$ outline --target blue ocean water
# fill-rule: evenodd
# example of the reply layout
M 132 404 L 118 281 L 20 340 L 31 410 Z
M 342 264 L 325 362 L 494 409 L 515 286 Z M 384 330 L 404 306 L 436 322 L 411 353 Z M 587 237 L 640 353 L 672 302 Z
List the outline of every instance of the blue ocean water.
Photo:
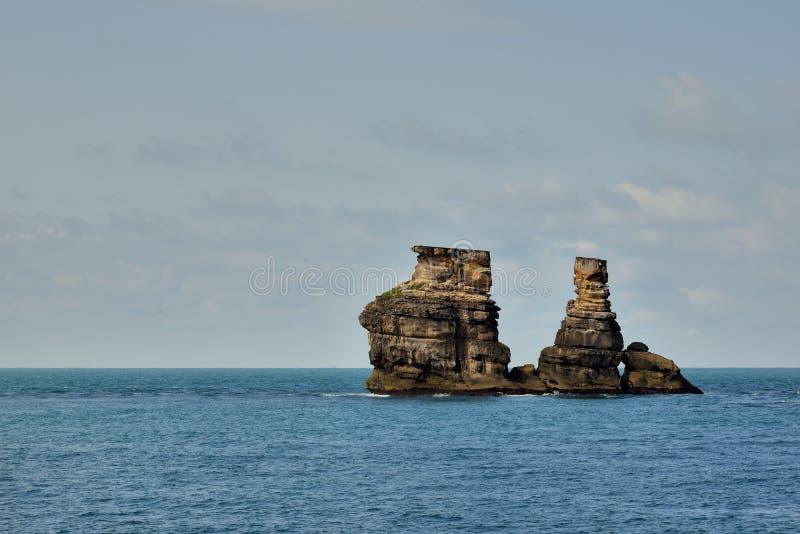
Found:
M 390 532 L 797 532 L 800 528 L 800 369 L 688 369 L 683 373 L 707 393 L 701 396 L 549 396 L 388 398 L 367 394 L 362 385 L 370 370 L 156 370 L 5 370 L 0 370 L 0 531 L 16 532 L 259 532 L 263 531 Z

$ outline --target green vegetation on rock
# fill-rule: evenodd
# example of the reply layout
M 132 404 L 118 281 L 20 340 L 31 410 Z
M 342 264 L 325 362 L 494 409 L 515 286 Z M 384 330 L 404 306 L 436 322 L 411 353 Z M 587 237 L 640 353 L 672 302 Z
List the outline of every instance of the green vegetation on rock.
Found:
M 402 294 L 400 287 L 395 287 L 381 294 L 380 296 L 384 298 L 393 298 L 401 296 Z
M 381 294 L 380 296 L 386 298 L 394 298 L 402 296 L 403 289 L 414 290 L 422 289 L 423 288 L 422 284 L 410 284 L 403 286 L 397 286 Z

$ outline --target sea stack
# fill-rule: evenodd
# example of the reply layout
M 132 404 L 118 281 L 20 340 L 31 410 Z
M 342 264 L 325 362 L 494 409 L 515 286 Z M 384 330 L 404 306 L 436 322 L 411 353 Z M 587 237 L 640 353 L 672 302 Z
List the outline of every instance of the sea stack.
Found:
M 467 395 L 567 393 L 702 393 L 680 374 L 680 370 L 671 360 L 650 352 L 644 343 L 634 342 L 624 351 L 622 334 L 609 300 L 607 262 L 601 259 L 577 257 L 573 266 L 577 298 L 567 303 L 567 314 L 556 335 L 555 344 L 542 350 L 538 368 L 528 363 L 509 370 L 510 350 L 498 338 L 499 308 L 490 296 L 492 280 L 489 251 L 425 246 L 413 246 L 418 261 L 410 280 L 399 284 L 367 304 L 358 319 L 368 333 L 370 361 L 374 369 L 365 386 L 372 392 L 401 395 L 447 393 Z M 617 368 L 622 361 L 626 366 L 621 379 Z
M 607 262 L 603 259 L 576 257 L 574 267 L 574 281 L 577 298 L 567 302 L 566 315 L 556 335 L 555 344 L 542 350 L 539 360 L 538 375 L 547 386 L 560 392 L 583 393 L 619 393 L 620 376 L 617 368 L 622 359 L 623 339 L 620 327 L 616 320 L 616 314 L 612 312 L 609 297 Z
M 443 392 L 454 392 L 462 394 L 489 394 L 514 391 L 545 392 L 547 388 L 535 377 L 526 377 L 522 386 L 505 378 L 510 356 L 509 348 L 498 340 L 498 315 L 500 309 L 489 296 L 492 282 L 489 251 L 425 246 L 414 246 L 411 250 L 417 254 L 417 264 L 410 281 L 404 282 L 370 302 L 359 316 L 360 324 L 369 331 L 370 361 L 375 369 L 365 384 L 368 390 L 378 393 L 411 394 Z

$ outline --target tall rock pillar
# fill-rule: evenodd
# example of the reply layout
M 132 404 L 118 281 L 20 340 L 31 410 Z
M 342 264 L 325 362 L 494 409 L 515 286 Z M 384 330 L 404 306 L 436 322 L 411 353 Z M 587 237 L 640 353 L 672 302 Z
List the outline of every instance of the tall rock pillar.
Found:
M 498 341 L 498 307 L 489 295 L 491 284 L 490 256 L 488 251 L 424 246 L 416 246 L 411 249 L 418 255 L 416 267 L 410 281 L 404 282 L 370 302 L 359 316 L 360 324 L 369 331 L 370 361 L 375 369 L 365 385 L 370 391 L 385 393 L 415 393 L 456 391 L 463 393 L 479 393 L 496 392 L 510 386 L 505 378 L 510 357 L 509 347 Z
M 559 391 L 586 393 L 614 393 L 619 391 L 620 376 L 618 366 L 622 358 L 623 340 L 621 330 L 609 300 L 608 276 L 606 259 L 577 257 L 574 266 L 574 281 L 577 298 L 567 302 L 566 315 L 556 335 L 554 345 L 542 349 L 537 372 L 540 378 L 547 386 Z

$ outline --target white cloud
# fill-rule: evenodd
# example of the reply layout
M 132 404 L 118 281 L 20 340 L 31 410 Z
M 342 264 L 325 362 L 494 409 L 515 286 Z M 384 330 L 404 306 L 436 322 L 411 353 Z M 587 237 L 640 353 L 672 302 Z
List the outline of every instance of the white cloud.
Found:
M 162 164 L 172 168 L 215 165 L 254 165 L 268 161 L 274 163 L 282 160 L 272 146 L 258 134 L 239 133 L 221 137 L 200 138 L 187 140 L 176 136 L 149 136 L 135 147 L 133 154 L 138 159 L 146 162 Z
M 666 247 L 672 247 L 683 252 L 753 258 L 780 251 L 787 253 L 796 250 L 800 233 L 796 232 L 797 222 L 794 208 L 800 204 L 800 188 L 783 185 L 765 184 L 743 190 L 719 191 L 715 194 L 697 191 L 683 187 L 655 187 L 626 182 L 609 188 L 617 197 L 599 197 L 591 206 L 592 222 L 615 232 L 615 237 L 625 236 L 626 241 L 635 243 L 652 251 Z M 614 239 L 606 238 L 604 245 L 613 245 Z
M 145 290 L 154 290 L 167 288 L 172 282 L 174 274 L 174 269 L 170 266 L 153 266 L 143 265 L 134 262 L 121 261 L 117 262 L 119 272 L 118 279 L 113 281 L 125 289 L 134 292 Z
M 800 206 L 800 188 L 780 185 L 771 185 L 764 188 L 764 198 L 768 214 L 775 219 L 796 219 L 797 207 Z
M 598 245 L 594 242 L 586 239 L 582 239 L 574 242 L 565 242 L 558 245 L 559 248 L 572 249 L 578 252 L 586 253 L 593 252 L 597 251 L 599 249 Z
M 409 150 L 420 150 L 439 155 L 479 157 L 496 153 L 500 148 L 499 140 L 487 134 L 479 135 L 474 135 L 459 129 L 452 129 L 445 126 L 425 121 L 409 116 L 384 120 L 372 126 L 372 132 L 379 141 L 388 147 Z
M 732 110 L 721 110 L 702 81 L 688 74 L 679 73 L 665 77 L 662 81 L 666 94 L 647 122 L 647 131 L 663 139 L 680 142 L 711 141 L 715 143 L 729 144 L 734 135 L 732 131 L 736 125 L 731 123 L 737 114 Z
M 717 250 L 722 253 L 732 255 L 742 254 L 750 256 L 757 254 L 763 254 L 772 250 L 782 242 L 789 244 L 789 240 L 779 235 L 781 231 L 777 228 L 766 223 L 762 220 L 752 220 L 744 224 L 727 227 L 698 236 L 697 243 L 710 250 Z
M 46 240 L 60 240 L 70 238 L 69 232 L 64 228 L 58 225 L 54 225 L 42 224 L 37 226 L 19 227 L 11 229 L 2 230 L 3 223 L 0 223 L 0 232 L 1 230 L 0 239 L 7 241 L 23 241 Z
M 216 300 L 212 299 L 209 299 L 205 301 L 205 310 L 209 313 L 214 314 L 220 311 L 220 306 Z
M 651 228 L 641 228 L 636 230 L 636 235 L 641 242 L 652 245 L 660 243 L 664 238 L 664 234 L 662 230 Z
M 702 81 L 683 72 L 664 78 L 664 84 L 668 92 L 667 99 L 667 105 L 670 112 L 677 113 L 692 114 L 699 117 L 705 114 L 708 106 L 708 92 Z
M 539 200 L 558 200 L 566 198 L 570 192 L 569 188 L 563 180 L 555 176 L 546 176 L 538 179 L 522 182 L 506 182 L 499 187 L 498 193 L 502 196 L 504 201 L 516 199 L 520 199 L 525 202 L 529 202 Z
M 626 182 L 619 185 L 613 189 L 628 196 L 636 205 L 640 211 L 648 217 L 675 222 L 682 222 L 717 223 L 732 219 L 735 215 L 735 209 L 721 198 L 716 196 L 674 187 L 668 187 L 657 190 L 651 190 L 635 184 Z
M 707 309 L 717 309 L 732 303 L 732 298 L 725 292 L 718 289 L 706 286 L 691 288 L 681 288 L 681 292 L 685 294 L 690 304 L 697 307 Z
M 655 311 L 647 309 L 639 309 L 634 311 L 630 318 L 626 320 L 626 323 L 635 324 L 643 324 L 654 323 L 659 320 L 659 315 Z
M 647 271 L 642 268 L 641 263 L 642 263 L 641 259 L 630 257 L 622 257 L 614 260 L 609 266 L 611 275 L 616 280 L 625 280 L 630 283 L 641 276 L 646 276 Z
M 758 101 L 746 109 L 733 101 L 711 91 L 703 81 L 686 73 L 678 73 L 665 77 L 662 81 L 666 94 L 644 121 L 643 133 L 659 140 L 686 144 L 694 147 L 698 146 L 727 149 L 739 154 L 764 156 L 779 150 L 794 150 L 800 137 L 800 130 L 797 126 L 797 114 L 784 105 L 779 115 L 765 113 L 765 106 Z
M 84 285 L 85 277 L 78 273 L 58 272 L 51 275 L 51 280 L 56 287 L 60 289 L 70 290 L 77 289 Z

